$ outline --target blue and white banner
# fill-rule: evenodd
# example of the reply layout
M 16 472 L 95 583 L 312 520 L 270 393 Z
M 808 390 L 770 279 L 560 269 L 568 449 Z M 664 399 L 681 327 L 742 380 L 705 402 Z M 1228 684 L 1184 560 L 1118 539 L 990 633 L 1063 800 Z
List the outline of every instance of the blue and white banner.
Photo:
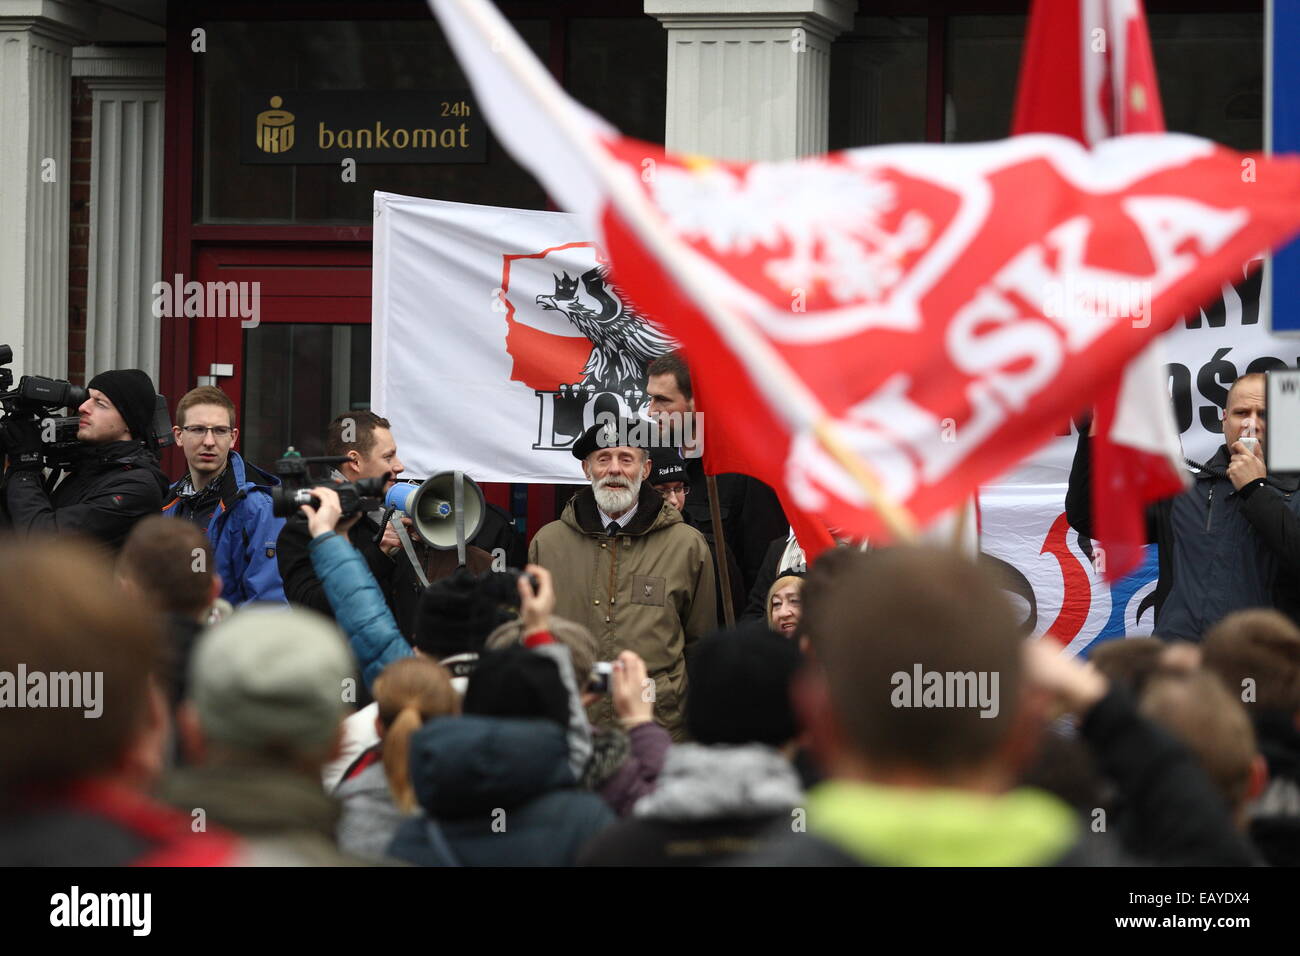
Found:
M 1036 635 L 1051 630 L 1073 653 L 1086 653 L 1099 641 L 1125 636 L 1151 633 L 1155 617 L 1152 599 L 1156 574 L 1155 545 L 1149 545 L 1144 566 L 1112 588 L 1108 586 L 1090 545 L 1065 522 L 1064 501 L 1070 466 L 1077 444 L 1077 432 L 1073 427 L 998 482 L 981 489 L 981 551 L 1010 566 L 1018 583 L 1016 599 Z M 1235 286 L 1225 286 L 1219 299 L 1174 327 L 1162 339 L 1168 364 L 1169 386 L 1185 456 L 1200 462 L 1212 457 L 1222 443 L 1221 418 L 1229 387 L 1240 374 L 1300 365 L 1300 340 L 1271 334 L 1266 308 L 1261 308 L 1261 269 L 1254 269 Z

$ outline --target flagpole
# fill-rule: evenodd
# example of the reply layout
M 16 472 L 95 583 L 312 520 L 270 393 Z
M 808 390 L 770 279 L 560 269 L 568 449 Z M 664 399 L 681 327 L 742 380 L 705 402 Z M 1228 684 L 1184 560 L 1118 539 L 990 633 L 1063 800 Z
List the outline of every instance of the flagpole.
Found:
M 698 272 L 691 249 L 681 254 L 681 241 L 666 228 L 638 184 L 618 164 L 611 162 L 601 142 L 593 142 L 592 131 L 576 120 L 577 114 L 550 74 L 543 71 L 531 51 L 495 7 L 477 0 L 432 0 L 435 16 L 439 6 L 455 4 L 521 83 L 531 92 L 547 116 L 572 142 L 586 143 L 594 173 L 607 190 L 611 201 L 663 265 L 722 334 L 730 347 L 750 367 L 760 372 L 753 380 L 772 408 L 784 415 L 793 433 L 809 429 L 834 460 L 840 464 L 865 493 L 894 537 L 907 543 L 917 540 L 917 522 L 909 510 L 890 496 L 871 467 L 847 446 L 823 405 L 791 369 L 770 342 L 753 333 L 739 316 L 710 299 L 710 285 Z
M 720 590 L 724 615 L 725 626 L 729 628 L 735 626 L 735 611 L 732 600 L 729 563 L 727 559 L 727 546 L 721 518 L 716 479 L 715 475 L 705 474 L 706 488 L 709 499 L 710 517 L 714 535 L 715 557 L 719 572 Z

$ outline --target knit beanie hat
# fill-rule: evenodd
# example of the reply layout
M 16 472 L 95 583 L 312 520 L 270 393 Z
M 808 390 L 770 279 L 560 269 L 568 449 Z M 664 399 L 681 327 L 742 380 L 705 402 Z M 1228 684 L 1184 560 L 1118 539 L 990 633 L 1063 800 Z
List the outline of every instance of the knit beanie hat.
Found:
M 517 617 L 519 600 L 515 576 L 504 572 L 486 572 L 477 575 L 463 567 L 450 575 L 431 583 L 421 596 L 416 615 L 412 643 L 420 651 L 439 660 L 464 653 L 477 653 L 483 649 L 486 637 L 500 625 Z
M 686 702 L 686 724 L 691 737 L 701 744 L 733 744 L 760 743 L 778 747 L 797 737 L 798 727 L 790 697 L 792 680 L 804 661 L 795 643 L 770 631 L 764 622 L 749 622 L 731 629 L 719 631 L 701 643 L 688 660 L 689 695 Z
M 570 710 L 568 693 L 554 661 L 522 646 L 514 646 L 481 655 L 463 701 L 463 713 L 483 716 L 548 719 L 564 727 L 568 727 Z
M 101 372 L 89 381 L 87 388 L 100 390 L 111 401 L 123 418 L 134 440 L 148 442 L 151 436 L 151 428 L 156 402 L 156 394 L 152 380 L 147 373 L 139 369 L 124 369 Z
M 332 620 L 305 608 L 245 607 L 226 621 L 206 631 L 199 640 L 190 664 L 189 692 L 205 735 L 210 739 L 245 751 L 258 752 L 270 749 L 315 755 L 327 752 L 347 708 L 344 702 L 348 679 L 354 679 L 356 665 L 348 646 Z

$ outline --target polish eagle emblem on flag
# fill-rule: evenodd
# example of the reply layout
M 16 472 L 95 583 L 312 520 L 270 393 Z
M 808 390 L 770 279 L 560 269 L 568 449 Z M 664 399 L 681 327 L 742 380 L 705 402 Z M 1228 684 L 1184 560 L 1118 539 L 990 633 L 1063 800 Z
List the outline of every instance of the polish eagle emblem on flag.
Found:
M 645 407 L 646 366 L 651 360 L 678 347 L 676 342 L 651 323 L 610 276 L 607 259 L 594 243 L 569 243 L 530 254 L 504 254 L 500 302 L 504 304 L 507 322 L 506 348 L 513 360 L 511 379 L 530 386 L 539 400 L 537 449 L 564 450 L 605 411 L 620 417 L 637 417 Z

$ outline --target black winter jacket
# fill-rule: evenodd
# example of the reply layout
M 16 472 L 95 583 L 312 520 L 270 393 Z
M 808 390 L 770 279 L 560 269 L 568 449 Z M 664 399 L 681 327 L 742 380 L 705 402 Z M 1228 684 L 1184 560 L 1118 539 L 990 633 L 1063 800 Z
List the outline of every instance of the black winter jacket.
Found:
M 786 535 L 788 524 L 777 495 L 769 486 L 750 476 L 734 473 L 715 475 L 718 491 L 720 516 L 727 545 L 734 554 L 743 576 L 743 586 L 736 591 L 740 595 L 748 594 L 757 577 L 769 543 L 776 537 Z M 684 510 L 684 516 L 704 535 L 712 550 L 714 546 L 708 488 L 701 458 L 686 459 L 686 467 L 691 489 Z
M 1159 576 L 1155 593 L 1157 635 L 1199 641 L 1207 630 L 1230 612 L 1248 607 L 1273 606 L 1300 624 L 1300 477 L 1269 475 L 1262 484 L 1235 490 L 1225 473 L 1232 456 L 1224 445 L 1202 470 L 1195 471 L 1193 485 L 1181 494 L 1147 507 L 1147 538 L 1158 545 Z M 1067 520 L 1082 536 L 1093 537 L 1090 442 L 1085 434 L 1080 437 L 1070 475 L 1066 501 Z
M 287 601 L 313 609 L 332 618 L 333 612 L 323 586 L 315 573 L 308 548 L 311 539 L 305 516 L 299 513 L 287 518 L 277 540 L 277 561 Z M 390 609 L 398 620 L 394 578 L 399 565 L 381 551 L 374 539 L 380 528 L 368 515 L 363 515 L 349 531 L 347 536 L 352 545 L 362 555 L 384 594 Z
M 158 513 L 169 484 L 154 455 L 138 441 L 120 441 L 86 448 L 71 470 L 51 492 L 38 470 L 12 470 L 6 475 L 3 499 L 11 526 L 20 534 L 77 532 L 93 536 L 118 550 L 136 522 L 149 515 Z

